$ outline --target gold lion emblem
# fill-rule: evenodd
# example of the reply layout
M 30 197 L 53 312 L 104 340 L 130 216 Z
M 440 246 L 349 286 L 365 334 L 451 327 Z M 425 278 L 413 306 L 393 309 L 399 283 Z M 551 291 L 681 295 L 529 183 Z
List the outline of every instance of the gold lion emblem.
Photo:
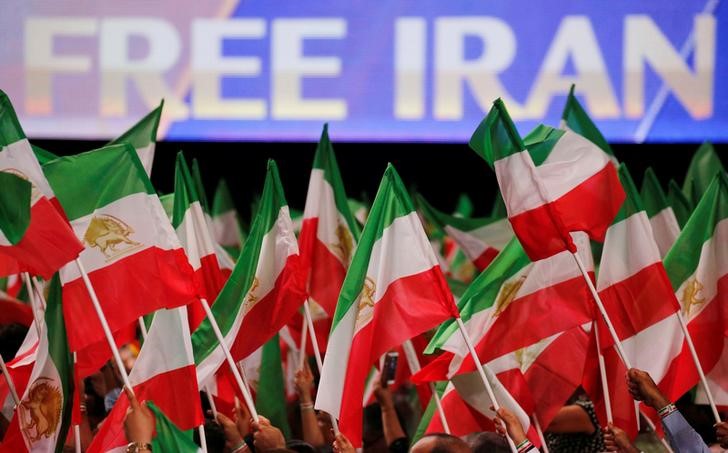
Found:
M 336 255 L 343 263 L 348 264 L 350 260 L 351 254 L 353 247 L 353 238 L 348 228 L 339 221 L 338 225 L 336 229 L 337 243 L 331 245 Z
M 373 279 L 367 276 L 362 289 L 357 306 L 356 330 L 357 329 L 369 322 L 373 316 L 373 311 L 375 303 L 374 298 L 376 290 L 376 285 Z
M 683 291 L 681 300 L 685 316 L 689 316 L 691 308 L 705 303 L 704 297 L 701 297 L 704 286 L 694 278 L 688 281 Z
M 246 313 L 259 301 L 259 297 L 254 293 L 260 285 L 260 281 L 256 275 L 251 284 L 250 288 L 245 298 L 245 302 L 244 313 Z
M 30 443 L 34 443 L 44 438 L 49 438 L 55 435 L 61 419 L 62 407 L 63 399 L 62 394 L 55 382 L 49 378 L 41 377 L 36 380 L 31 387 L 26 398 L 21 403 L 19 407 L 19 418 L 21 429 Z
M 107 261 L 141 246 L 141 244 L 129 238 L 135 232 L 132 227 L 120 219 L 111 215 L 105 214 L 101 214 L 93 217 L 84 235 L 83 240 L 90 247 L 98 248 L 106 257 Z
M 510 304 L 514 299 L 526 279 L 525 275 L 521 275 L 516 281 L 509 282 L 505 282 L 496 300 L 495 315 L 496 316 L 500 315 Z

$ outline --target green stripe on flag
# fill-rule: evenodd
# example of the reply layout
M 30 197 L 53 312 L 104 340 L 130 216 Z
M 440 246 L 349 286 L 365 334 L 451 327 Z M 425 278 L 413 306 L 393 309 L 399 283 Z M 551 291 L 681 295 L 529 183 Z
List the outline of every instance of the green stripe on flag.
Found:
M 393 165 L 388 164 L 356 249 L 349 269 L 346 274 L 338 300 L 331 329 L 333 333 L 337 324 L 346 314 L 357 299 L 364 284 L 372 250 L 376 242 L 395 219 L 409 214 L 414 211 L 414 207 L 406 189 Z
M 626 165 L 623 162 L 619 167 L 618 172 L 619 178 L 626 195 L 625 199 L 612 224 L 613 225 L 635 214 L 640 211 L 644 210 L 640 196 Z
M 711 183 L 715 175 L 725 171 L 720 159 L 711 143 L 705 141 L 698 149 L 695 153 L 688 168 L 682 188 L 682 192 L 694 206 L 698 203 L 703 194 Z
M 593 122 L 579 102 L 574 94 L 575 86 L 576 85 L 572 84 L 569 93 L 566 104 L 562 113 L 562 118 L 569 129 L 586 138 L 600 148 L 611 157 L 615 155 L 605 138 Z
M 11 173 L 0 171 L 0 219 L 0 234 L 4 235 L 11 244 L 14 245 L 20 242 L 30 224 L 31 216 L 31 197 L 32 185 L 29 181 Z
M 361 231 L 350 210 L 343 182 L 333 148 L 328 135 L 328 124 L 324 124 L 320 140 L 317 146 L 314 158 L 313 168 L 320 169 L 324 171 L 324 179 L 332 186 L 337 211 L 344 217 L 348 227 L 356 243 L 358 241 Z
M 195 187 L 194 181 L 192 177 L 182 152 L 177 153 L 175 172 L 174 199 L 173 197 L 174 204 L 172 220 L 173 227 L 177 229 L 183 221 L 185 214 L 192 203 L 199 200 L 199 196 Z
M 648 167 L 644 173 L 641 191 L 641 196 L 647 215 L 651 218 L 657 214 L 670 206 L 667 197 L 662 188 L 652 167 Z
M 213 217 L 223 214 L 227 212 L 236 210 L 228 185 L 225 179 L 221 178 L 218 183 L 213 199 L 212 212 Z
M 471 137 L 469 144 L 470 148 L 483 158 L 492 168 L 495 161 L 516 153 L 520 152 L 526 148 L 512 121 L 502 100 L 500 98 L 493 102 L 493 106 L 484 120 L 480 123 Z
M 12 104 L 6 93 L 0 90 L 0 147 L 4 147 L 26 138 Z
M 151 401 L 147 401 L 146 405 L 151 410 L 155 417 L 156 436 L 152 439 L 152 451 L 159 452 L 195 453 L 201 450 L 195 442 L 194 444 L 192 430 L 186 431 L 181 430 L 168 418 L 164 412 Z
M 667 196 L 670 204 L 674 212 L 681 229 L 682 229 L 690 217 L 693 211 L 693 205 L 683 193 L 677 182 L 671 179 L 668 185 L 668 192 Z
M 285 199 L 276 164 L 273 160 L 268 160 L 267 173 L 257 213 L 252 224 L 249 236 L 245 243 L 231 275 L 220 292 L 211 309 L 224 336 L 228 333 L 235 322 L 235 315 L 239 313 L 241 304 L 253 282 L 258 263 L 263 238 L 273 227 L 278 218 L 279 211 L 287 204 Z M 197 365 L 216 349 L 218 345 L 217 339 L 212 330 L 209 319 L 206 317 L 191 337 L 195 361 Z
M 37 159 L 41 165 L 43 165 L 59 157 L 53 153 L 35 145 L 30 145 Z
M 699 263 L 703 244 L 712 237 L 719 222 L 728 218 L 728 176 L 723 172 L 715 176 L 683 229 L 664 259 L 664 265 L 674 290 L 677 291 L 681 284 L 694 273 Z
M 288 416 L 286 402 L 285 388 L 279 339 L 279 335 L 277 334 L 263 346 L 255 404 L 257 411 L 269 419 L 273 425 L 281 430 L 287 439 L 291 437 L 291 429 L 288 422 Z
M 158 106 L 119 137 L 108 143 L 108 145 L 126 143 L 130 144 L 133 148 L 143 148 L 153 142 L 156 142 L 158 128 L 164 103 L 163 99 Z
M 541 165 L 547 158 L 553 148 L 564 134 L 563 130 L 558 129 L 547 126 L 541 124 L 534 128 L 524 139 L 524 143 L 535 166 Z
M 171 221 L 173 217 L 174 213 L 174 192 L 169 194 L 161 195 L 159 198 L 165 212 L 170 220 Z
M 157 194 L 150 181 L 134 148 L 128 144 L 116 144 L 76 155 L 61 157 L 44 165 L 43 170 L 55 194 L 69 219 L 74 220 L 89 214 L 95 210 L 124 197 L 136 193 Z
M 496 218 L 487 217 L 481 218 L 469 218 L 450 215 L 436 209 L 420 194 L 416 194 L 415 197 L 417 204 L 421 209 L 426 218 L 444 233 L 446 234 L 444 228 L 448 225 L 465 232 L 474 230 L 481 227 L 502 219 L 502 217 Z
M 208 200 L 202 178 L 201 173 L 197 159 L 192 159 L 192 175 L 196 191 L 198 195 L 204 213 L 208 214 L 210 213 Z
M 493 306 L 500 289 L 505 282 L 531 262 L 517 239 L 513 238 L 482 273 L 478 275 L 458 301 L 458 307 L 462 321 L 466 322 L 476 314 Z M 449 319 L 441 324 L 425 350 L 425 354 L 430 354 L 440 347 L 459 329 L 455 319 Z

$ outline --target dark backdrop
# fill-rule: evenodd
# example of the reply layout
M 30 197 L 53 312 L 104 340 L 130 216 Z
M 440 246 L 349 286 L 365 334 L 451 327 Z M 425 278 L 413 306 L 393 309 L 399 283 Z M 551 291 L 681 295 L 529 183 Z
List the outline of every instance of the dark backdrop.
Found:
M 476 215 L 488 214 L 497 186 L 495 176 L 486 163 L 464 144 L 333 143 L 348 197 L 373 199 L 387 162 L 393 163 L 406 185 L 419 191 L 437 207 L 445 211 L 452 211 L 460 193 L 466 192 L 474 202 Z M 250 201 L 262 189 L 267 159 L 272 158 L 277 161 L 289 204 L 293 208 L 303 210 L 316 143 L 208 142 L 158 142 L 152 176 L 152 181 L 159 192 L 166 193 L 173 191 L 174 179 L 174 163 L 177 151 L 183 150 L 186 158 L 198 158 L 209 200 L 220 177 L 226 177 L 240 212 L 246 221 L 250 216 Z M 681 184 L 693 154 L 699 144 L 614 144 L 613 148 L 619 160 L 626 163 L 639 188 L 644 170 L 649 166 L 653 167 L 665 188 L 671 177 Z M 73 154 L 103 146 L 104 142 L 56 140 L 34 140 L 33 143 L 61 155 Z M 728 168 L 728 144 L 714 145 L 724 164 Z

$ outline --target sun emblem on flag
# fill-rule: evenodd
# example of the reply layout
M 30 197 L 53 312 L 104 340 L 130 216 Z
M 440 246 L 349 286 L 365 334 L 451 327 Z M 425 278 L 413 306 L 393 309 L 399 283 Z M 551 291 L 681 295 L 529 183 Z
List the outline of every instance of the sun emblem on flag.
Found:
M 135 232 L 133 228 L 119 218 L 106 214 L 99 214 L 93 216 L 83 238 L 84 243 L 93 248 L 98 248 L 103 254 L 107 261 L 128 253 L 142 246 L 143 245 L 129 238 Z
M 510 304 L 512 302 L 526 279 L 526 275 L 521 275 L 517 280 L 504 283 L 497 297 L 495 305 L 495 316 L 500 315 Z
M 343 263 L 348 264 L 350 260 L 351 253 L 353 246 L 353 239 L 349 230 L 346 226 L 339 221 L 336 230 L 337 242 L 330 245 L 337 256 Z
M 367 276 L 364 283 L 362 290 L 359 296 L 356 324 L 357 328 L 367 323 L 373 316 L 373 311 L 375 303 L 374 298 L 376 290 L 376 285 L 373 279 Z
M 697 279 L 693 278 L 687 282 L 683 291 L 681 300 L 685 316 L 689 316 L 691 308 L 705 303 L 705 299 L 702 295 L 703 286 Z
M 18 408 L 19 412 L 19 418 L 21 429 L 25 437 L 30 443 L 34 443 L 44 438 L 49 438 L 55 435 L 61 419 L 62 406 L 63 398 L 60 390 L 54 381 L 48 378 L 42 377 L 35 380 L 27 395 L 23 400 Z
M 30 178 L 26 174 L 19 170 L 14 168 L 6 168 L 1 171 L 12 174 L 24 180 L 28 181 L 31 185 L 31 205 L 37 201 L 42 195 L 40 191 Z
M 254 292 L 260 287 L 260 279 L 256 276 L 253 280 L 246 296 L 245 299 L 244 313 L 246 313 L 258 302 L 259 298 Z

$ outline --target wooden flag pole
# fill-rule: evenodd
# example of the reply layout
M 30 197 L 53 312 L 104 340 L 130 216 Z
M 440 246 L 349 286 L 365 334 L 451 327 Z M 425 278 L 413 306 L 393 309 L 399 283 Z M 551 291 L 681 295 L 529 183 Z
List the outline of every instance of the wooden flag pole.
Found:
M 212 313 L 209 304 L 205 298 L 200 298 L 200 302 L 204 310 L 207 317 L 210 321 L 213 331 L 225 355 L 226 360 L 232 372 L 237 384 L 240 389 L 251 416 L 257 422 L 259 422 L 259 417 L 252 398 L 234 361 L 217 322 Z
M 298 368 L 299 370 L 303 369 L 306 361 L 306 350 L 308 334 L 308 324 L 305 315 L 302 321 L 301 334 L 301 338 L 299 347 Z
M 314 351 L 315 359 L 319 374 L 320 375 L 323 367 L 321 355 L 318 345 L 317 338 L 313 323 L 308 298 L 304 302 L 304 315 L 305 321 L 311 340 L 312 346 Z M 334 431 L 335 436 L 339 434 L 339 429 L 337 420 L 332 414 L 328 414 Z M 305 349 L 302 349 L 301 353 L 305 356 Z
M 536 414 L 534 413 L 531 417 L 542 445 L 542 449 L 543 453 L 550 453 L 549 449 L 548 448 L 546 440 Z
M 146 341 L 148 334 L 148 333 L 144 320 L 144 318 L 140 316 L 138 319 L 138 322 L 143 340 Z
M 472 359 L 484 385 L 490 399 L 496 412 L 501 408 L 496 398 L 492 386 L 488 380 L 484 370 L 484 365 L 481 364 L 474 347 L 472 340 L 467 332 L 464 324 L 459 316 L 455 320 L 466 344 Z M 516 446 L 506 431 L 506 438 L 510 448 L 513 453 L 517 453 Z
M 203 453 L 207 453 L 208 451 L 207 449 L 206 436 L 204 428 L 204 423 L 198 426 L 198 427 L 201 449 Z
M 611 398 L 609 393 L 604 356 L 601 351 L 597 322 L 594 320 L 593 325 L 597 351 L 599 368 L 601 380 L 602 391 L 605 404 L 606 415 L 608 423 L 613 423 L 613 416 L 611 404 Z
M 122 379 L 124 385 L 133 393 L 133 389 L 116 344 L 106 318 L 104 314 L 97 296 L 80 258 L 76 258 L 75 261 L 77 267 L 80 272 L 95 311 L 100 322 L 106 339 L 110 347 L 114 360 Z
M 408 365 L 412 374 L 418 373 L 421 369 L 421 365 L 411 340 L 406 340 L 403 344 L 403 348 Z M 451 431 L 442 405 L 440 396 L 436 390 L 434 383 L 429 382 L 429 387 L 432 393 L 441 422 L 446 433 L 451 435 Z
M 82 452 L 81 443 L 80 430 L 80 426 L 78 425 L 73 425 L 74 441 L 75 451 L 76 453 L 80 453 Z
M 17 393 L 16 386 L 15 388 L 14 382 L 7 368 L 2 356 L 0 356 L 0 370 L 5 377 L 11 395 L 14 401 L 16 408 L 20 405 L 20 399 Z
M 582 261 L 577 252 L 572 252 L 572 255 L 585 281 L 594 299 L 602 317 L 614 342 L 614 344 L 621 359 L 627 368 L 631 369 L 632 367 L 630 362 L 617 335 L 616 331 L 608 315 L 601 299 L 589 276 L 587 271 Z
M 210 386 L 205 386 L 204 389 L 206 396 L 212 412 L 213 413 L 213 417 L 217 422 L 217 414 L 218 414 L 215 402 L 213 397 L 210 392 L 209 387 Z
M 690 334 L 687 328 L 687 324 L 680 310 L 675 313 L 679 320 L 681 328 L 683 333 L 691 355 L 703 386 L 716 423 L 721 423 L 721 421 L 714 398 L 710 389 L 705 375 Z

